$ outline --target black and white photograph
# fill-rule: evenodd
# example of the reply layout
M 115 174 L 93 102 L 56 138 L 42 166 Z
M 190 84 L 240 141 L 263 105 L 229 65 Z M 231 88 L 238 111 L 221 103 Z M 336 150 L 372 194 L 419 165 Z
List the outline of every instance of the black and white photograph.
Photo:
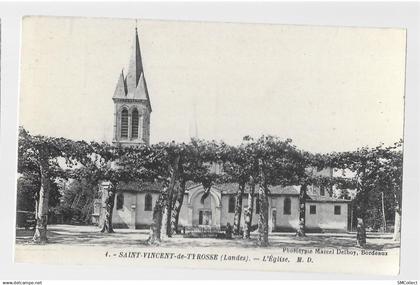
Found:
M 400 268 L 400 245 L 402 218 L 405 77 L 406 55 L 406 30 L 399 27 L 356 27 L 148 20 L 138 19 L 26 16 L 22 20 L 16 201 L 15 262 L 51 264 L 123 264 L 191 268 L 274 271 L 329 272 L 384 275 L 398 275 Z

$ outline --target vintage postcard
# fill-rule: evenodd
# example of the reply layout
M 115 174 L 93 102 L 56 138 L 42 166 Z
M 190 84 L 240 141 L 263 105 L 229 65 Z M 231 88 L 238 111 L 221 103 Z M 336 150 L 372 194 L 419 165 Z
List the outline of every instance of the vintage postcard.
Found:
M 325 272 L 395 275 L 399 274 L 401 217 L 406 30 L 399 28 L 374 28 L 162 21 L 126 19 L 47 17 L 23 17 L 22 32 L 15 261 L 29 263 L 125 265 L 275 271 Z

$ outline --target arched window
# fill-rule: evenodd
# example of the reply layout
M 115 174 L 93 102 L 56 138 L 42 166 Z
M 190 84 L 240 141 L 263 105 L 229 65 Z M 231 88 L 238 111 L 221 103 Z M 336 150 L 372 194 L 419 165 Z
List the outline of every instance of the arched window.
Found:
M 124 108 L 121 113 L 121 138 L 128 138 L 128 113 L 127 109 Z
M 144 210 L 147 211 L 152 211 L 152 195 L 149 193 L 147 193 L 145 197 L 145 206 Z
M 119 193 L 117 196 L 116 207 L 117 210 L 119 210 L 123 209 L 124 201 L 124 197 L 123 193 Z
M 134 138 L 134 139 L 138 138 L 139 130 L 139 114 L 136 108 L 132 112 L 132 130 L 131 135 L 132 133 L 132 138 Z
M 234 213 L 235 211 L 235 203 L 236 205 L 235 201 L 236 203 L 235 199 L 236 201 L 235 197 L 231 196 L 229 199 L 228 206 L 228 212 L 230 213 Z
M 284 199 L 284 203 L 283 207 L 284 211 L 284 215 L 291 215 L 291 199 L 287 197 L 287 198 Z
M 260 200 L 258 195 L 256 198 L 256 203 L 255 207 L 256 211 L 256 214 L 259 214 L 260 212 Z

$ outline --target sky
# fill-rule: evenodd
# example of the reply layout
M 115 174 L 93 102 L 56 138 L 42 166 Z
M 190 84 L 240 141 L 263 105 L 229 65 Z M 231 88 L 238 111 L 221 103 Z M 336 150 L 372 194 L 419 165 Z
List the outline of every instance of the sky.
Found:
M 308 151 L 321 152 L 352 150 L 364 146 L 389 145 L 403 137 L 405 46 L 405 30 L 385 28 L 366 28 L 217 23 L 137 20 L 96 18 L 44 17 L 24 17 L 22 29 L 20 111 L 20 124 L 32 133 L 81 140 L 112 141 L 114 111 L 112 98 L 120 72 L 127 69 L 134 38 L 134 29 L 137 24 L 144 69 L 153 111 L 151 115 L 151 143 L 163 141 L 187 141 L 194 136 L 204 139 L 222 140 L 230 144 L 239 144 L 244 136 L 274 135 L 284 139 L 291 138 L 297 146 Z

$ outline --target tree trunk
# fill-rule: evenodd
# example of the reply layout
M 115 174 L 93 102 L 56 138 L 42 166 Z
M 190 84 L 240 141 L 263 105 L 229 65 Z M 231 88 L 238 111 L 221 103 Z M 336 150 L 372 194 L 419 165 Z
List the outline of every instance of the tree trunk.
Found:
M 158 199 L 155 204 L 153 211 L 152 226 L 151 224 L 148 242 L 148 244 L 159 245 L 161 241 L 161 229 L 163 214 L 164 206 L 166 198 L 167 192 L 167 187 L 164 187 L 163 191 L 160 194 Z
M 250 190 L 248 194 L 248 201 L 247 199 L 248 206 L 244 213 L 244 227 L 243 238 L 246 239 L 250 239 L 250 234 L 252 226 L 253 209 L 254 203 L 255 183 L 251 176 L 250 183 Z
M 357 246 L 362 247 L 362 248 L 366 246 L 366 232 L 364 223 L 363 218 L 357 218 Z
M 113 233 L 115 232 L 113 228 L 112 221 L 113 211 L 115 199 L 115 187 L 113 183 L 111 183 L 110 188 L 107 189 L 107 197 L 105 200 L 105 217 L 102 229 L 101 230 L 102 233 Z
M 240 233 L 240 226 L 242 211 L 242 199 L 245 187 L 245 183 L 240 183 L 237 191 L 236 198 L 235 213 L 234 217 L 233 234 L 235 235 L 239 235 Z
M 268 213 L 269 209 L 268 200 L 268 190 L 265 179 L 262 160 L 259 161 L 260 175 L 259 195 L 260 203 L 260 211 L 258 225 L 258 242 L 259 246 L 264 247 L 268 247 Z
M 384 193 L 382 190 L 381 195 L 381 204 L 382 216 L 382 220 L 383 232 L 386 233 L 387 231 L 387 226 L 385 210 L 384 201 Z
M 399 190 L 398 192 L 394 192 L 395 202 L 395 214 L 394 229 L 393 240 L 396 241 L 400 241 L 401 229 L 401 195 L 397 195 L 401 193 Z
M 259 191 L 260 207 L 260 211 L 258 225 L 258 243 L 261 247 L 265 247 L 268 246 L 268 209 L 268 199 L 267 190 L 265 186 L 260 184 Z
M 359 182 L 357 185 L 356 199 L 357 203 L 356 205 L 358 212 L 357 218 L 356 239 L 356 245 L 362 248 L 366 246 L 366 237 L 365 220 L 367 205 L 367 200 L 368 202 L 367 196 L 366 189 L 363 184 Z M 361 177 L 365 177 L 366 170 L 364 167 Z
M 395 220 L 394 229 L 393 240 L 398 242 L 400 241 L 401 231 L 401 213 L 400 209 L 395 209 Z
M 363 192 L 359 198 L 358 205 L 358 213 L 356 231 L 356 237 L 357 243 L 356 241 L 357 246 L 362 247 L 362 248 L 366 246 L 366 231 L 365 226 L 366 206 L 367 198 L 365 193 Z
M 184 180 L 182 180 L 180 184 L 180 188 L 178 193 L 177 198 L 173 207 L 172 215 L 171 220 L 171 229 L 172 233 L 178 233 L 178 224 L 180 211 L 183 204 L 184 194 L 185 196 L 186 181 Z
M 172 237 L 172 232 L 171 221 L 172 217 L 173 201 L 173 188 L 175 187 L 172 187 L 172 192 L 170 188 L 168 192 L 168 200 L 166 204 L 165 211 L 165 224 L 164 222 L 165 229 L 165 233 L 167 237 Z
M 299 197 L 299 227 L 296 234 L 297 236 L 302 237 L 306 236 L 306 231 L 305 233 L 306 225 L 306 200 L 307 186 L 308 185 L 304 184 L 301 187 Z
M 168 237 L 170 237 L 167 230 L 168 220 L 168 216 L 169 208 L 170 206 L 166 204 L 169 202 L 169 196 L 167 196 L 167 198 L 165 202 L 165 205 L 162 210 L 162 214 L 161 229 L 161 236 Z
M 35 204 L 35 220 L 38 215 L 39 198 L 39 192 L 36 192 L 34 196 Z
M 44 243 L 48 242 L 47 235 L 48 213 L 49 195 L 50 185 L 50 181 L 48 176 L 46 172 L 47 168 L 46 163 L 40 166 L 41 178 L 41 187 L 39 193 L 39 200 L 36 211 L 36 225 L 35 232 L 33 237 L 33 241 L 37 243 Z
M 171 208 L 172 202 L 169 197 L 173 191 L 178 173 L 178 171 L 180 156 L 181 155 L 177 154 L 174 159 L 173 163 L 169 166 L 169 170 L 170 176 L 169 181 L 164 182 L 169 186 L 165 186 L 158 199 L 155 205 L 153 212 L 153 221 L 150 230 L 148 242 L 150 244 L 159 245 L 161 241 L 161 235 L 162 223 L 163 215 L 165 211 L 169 211 L 168 208 Z M 166 231 L 168 230 L 167 223 L 163 223 L 164 229 Z M 165 217 L 170 219 L 170 212 Z

